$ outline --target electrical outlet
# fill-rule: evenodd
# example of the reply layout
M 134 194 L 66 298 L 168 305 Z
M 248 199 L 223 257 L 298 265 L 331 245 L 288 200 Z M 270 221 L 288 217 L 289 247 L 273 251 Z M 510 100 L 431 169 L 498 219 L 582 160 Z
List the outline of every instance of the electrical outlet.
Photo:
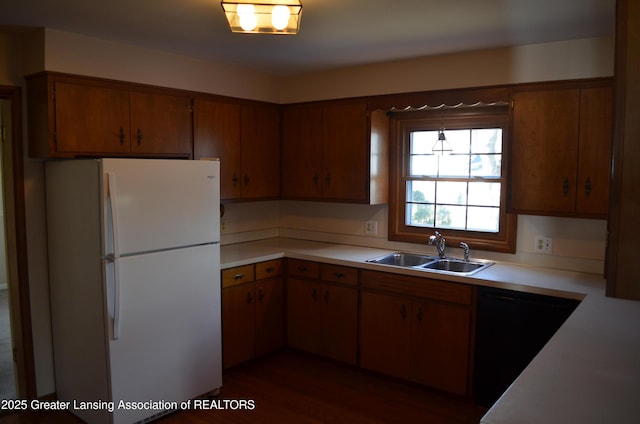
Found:
M 365 224 L 365 234 L 370 235 L 376 235 L 377 233 L 377 221 L 366 221 Z
M 535 236 L 535 243 L 534 250 L 536 253 L 547 254 L 552 254 L 553 246 L 553 240 L 551 237 Z

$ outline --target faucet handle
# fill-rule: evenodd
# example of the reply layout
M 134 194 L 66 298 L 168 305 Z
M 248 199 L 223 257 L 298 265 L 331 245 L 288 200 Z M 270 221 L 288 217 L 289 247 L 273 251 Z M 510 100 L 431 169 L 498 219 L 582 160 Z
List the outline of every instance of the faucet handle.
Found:
M 464 242 L 460 242 L 460 247 L 464 249 L 464 259 L 465 261 L 469 261 L 469 251 L 470 249 L 468 244 Z

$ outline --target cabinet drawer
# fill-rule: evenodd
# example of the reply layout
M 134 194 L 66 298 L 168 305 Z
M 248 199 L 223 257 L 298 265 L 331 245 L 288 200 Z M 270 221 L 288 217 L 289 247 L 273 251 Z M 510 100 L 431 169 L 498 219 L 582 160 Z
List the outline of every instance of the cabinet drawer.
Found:
M 362 273 L 362 287 L 386 292 L 399 294 L 467 305 L 471 305 L 472 297 L 472 286 L 459 283 L 454 283 L 427 278 L 408 276 L 383 272 L 365 270 Z
M 248 282 L 254 281 L 254 264 L 242 266 L 222 270 L 222 288 L 228 287 L 241 284 Z
M 357 285 L 358 279 L 358 273 L 357 269 L 343 266 L 326 264 L 322 264 L 321 269 L 321 280 L 326 281 L 353 285 Z
M 320 264 L 316 262 L 294 259 L 287 259 L 287 270 L 289 276 L 293 276 L 309 278 L 314 279 L 319 279 L 320 275 Z
M 282 259 L 273 260 L 263 262 L 255 264 L 255 276 L 256 280 L 274 277 L 282 274 Z

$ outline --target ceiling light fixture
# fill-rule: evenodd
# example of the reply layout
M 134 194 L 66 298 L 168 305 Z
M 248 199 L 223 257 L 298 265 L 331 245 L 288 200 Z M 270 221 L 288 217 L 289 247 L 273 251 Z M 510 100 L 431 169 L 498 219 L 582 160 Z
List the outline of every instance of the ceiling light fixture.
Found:
M 446 139 L 444 132 L 444 127 L 442 124 L 441 127 L 438 131 L 438 139 L 432 148 L 432 152 L 436 155 L 449 155 L 452 151 L 451 145 L 449 143 Z
M 237 0 L 233 1 L 222 1 L 221 4 L 232 32 L 243 33 L 278 34 L 296 34 L 299 29 L 302 7 L 300 0 L 264 0 L 260 3 L 255 3 L 250 0 Z

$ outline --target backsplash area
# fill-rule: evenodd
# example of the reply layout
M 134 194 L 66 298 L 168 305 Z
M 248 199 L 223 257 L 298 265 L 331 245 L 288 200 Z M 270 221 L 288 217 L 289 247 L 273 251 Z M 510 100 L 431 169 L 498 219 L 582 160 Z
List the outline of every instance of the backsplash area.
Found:
M 433 247 L 426 244 L 428 236 L 425 232 L 425 244 L 399 243 L 387 241 L 387 205 L 365 205 L 291 201 L 270 201 L 266 202 L 234 203 L 225 205 L 225 214 L 221 221 L 222 245 L 275 237 L 284 237 L 355 245 L 395 250 L 402 250 L 434 254 Z M 607 233 L 605 220 L 597 220 L 521 215 L 518 219 L 517 251 L 514 255 L 484 251 L 475 251 L 472 246 L 471 257 L 599 274 L 603 274 Z M 551 254 L 534 253 L 536 236 L 551 237 L 553 241 Z M 375 222 L 377 227 L 376 235 L 366 233 L 367 222 Z M 448 253 L 453 256 L 463 256 L 460 248 L 447 247 Z

